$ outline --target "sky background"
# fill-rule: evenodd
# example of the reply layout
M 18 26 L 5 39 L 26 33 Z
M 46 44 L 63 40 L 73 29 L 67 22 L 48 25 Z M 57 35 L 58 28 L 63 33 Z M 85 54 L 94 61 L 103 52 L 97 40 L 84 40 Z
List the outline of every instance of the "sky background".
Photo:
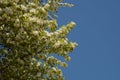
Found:
M 66 0 L 64 1 L 69 2 L 74 4 L 76 5 L 72 8 L 60 8 L 58 14 L 59 18 L 58 19 L 59 25 L 66 24 L 67 22 L 74 21 L 78 24 L 77 25 L 70 33 L 68 37 L 70 41 L 75 41 L 80 45 L 72 52 L 71 56 L 72 58 L 71 62 L 67 63 L 69 64 L 69 67 L 65 69 L 63 69 L 64 77 L 65 75 L 65 80 L 120 80 L 120 0 Z

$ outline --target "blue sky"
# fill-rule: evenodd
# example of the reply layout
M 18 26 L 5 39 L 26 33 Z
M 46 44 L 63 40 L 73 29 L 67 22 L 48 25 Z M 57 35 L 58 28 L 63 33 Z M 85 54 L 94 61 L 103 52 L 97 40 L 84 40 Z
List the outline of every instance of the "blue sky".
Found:
M 77 25 L 71 32 L 68 37 L 71 41 L 75 41 L 80 45 L 72 52 L 71 56 L 72 58 L 71 62 L 67 63 L 69 64 L 69 67 L 63 70 L 65 78 L 65 80 L 120 80 L 120 0 L 66 0 L 64 1 L 69 2 L 74 4 L 76 5 L 72 8 L 60 8 L 58 13 L 59 17 L 58 19 L 59 25 L 65 24 L 70 21 L 74 21 L 78 24 Z

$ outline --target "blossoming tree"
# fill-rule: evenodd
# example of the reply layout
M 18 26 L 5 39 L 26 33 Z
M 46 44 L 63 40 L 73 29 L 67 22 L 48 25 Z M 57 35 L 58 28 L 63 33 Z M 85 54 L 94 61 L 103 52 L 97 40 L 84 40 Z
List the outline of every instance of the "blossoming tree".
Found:
M 50 13 L 54 14 L 58 9 L 59 7 L 64 6 L 72 6 L 72 4 L 64 3 L 63 4 L 63 0 L 13 0 L 0 0 L 0 44 L 4 46 L 0 49 L 0 79 L 3 80 L 64 80 L 64 77 L 60 68 L 58 68 L 59 66 L 63 67 L 67 67 L 67 65 L 65 61 L 70 61 L 70 58 L 69 53 L 78 45 L 74 42 L 69 41 L 66 37 L 70 30 L 75 26 L 75 22 L 71 22 L 67 24 L 62 26 L 58 29 L 58 25 L 56 19 L 52 17 L 51 17 Z M 64 62 L 59 59 L 58 59 L 52 54 L 55 54 L 59 56 L 62 56 L 65 60 Z

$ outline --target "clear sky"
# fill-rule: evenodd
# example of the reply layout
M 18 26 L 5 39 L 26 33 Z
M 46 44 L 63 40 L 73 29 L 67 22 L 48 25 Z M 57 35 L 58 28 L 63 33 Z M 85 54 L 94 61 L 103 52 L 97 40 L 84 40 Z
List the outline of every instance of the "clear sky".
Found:
M 63 70 L 64 72 L 65 78 L 66 76 L 65 80 L 120 80 L 120 0 L 66 0 L 64 1 L 69 2 L 75 4 L 75 7 L 71 8 L 69 8 L 59 9 L 58 15 L 59 15 L 58 21 L 60 25 L 63 24 L 65 24 L 71 20 L 76 22 L 78 24 L 77 25 L 71 32 L 68 37 L 69 37 L 70 40 L 75 41 L 80 45 L 75 49 L 71 55 L 72 59 L 71 62 L 67 63 L 69 64 L 69 67 Z

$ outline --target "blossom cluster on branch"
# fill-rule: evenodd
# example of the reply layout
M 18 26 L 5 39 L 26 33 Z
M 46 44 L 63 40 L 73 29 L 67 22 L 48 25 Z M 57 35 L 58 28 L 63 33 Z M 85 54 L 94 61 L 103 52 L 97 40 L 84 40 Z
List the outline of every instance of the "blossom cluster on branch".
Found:
M 0 61 L 0 79 L 3 80 L 64 80 L 64 77 L 62 73 L 61 69 L 57 68 L 60 66 L 63 67 L 67 67 L 67 65 L 66 61 L 70 61 L 70 58 L 69 53 L 73 51 L 73 49 L 78 45 L 74 42 L 69 41 L 66 37 L 71 30 L 72 30 L 75 25 L 75 23 L 73 22 L 69 22 L 68 24 L 61 26 L 58 30 L 58 26 L 57 21 L 55 18 L 51 18 L 50 12 L 54 14 L 58 9 L 59 7 L 63 6 L 73 6 L 72 4 L 64 3 L 63 4 L 63 0 L 47 0 L 45 3 L 44 0 L 0 0 L 0 42 L 4 47 L 0 49 L 0 56 L 2 56 L 1 60 Z M 52 54 L 55 54 L 59 56 L 62 56 L 65 60 L 65 62 L 63 62 L 59 59 L 58 59 Z

